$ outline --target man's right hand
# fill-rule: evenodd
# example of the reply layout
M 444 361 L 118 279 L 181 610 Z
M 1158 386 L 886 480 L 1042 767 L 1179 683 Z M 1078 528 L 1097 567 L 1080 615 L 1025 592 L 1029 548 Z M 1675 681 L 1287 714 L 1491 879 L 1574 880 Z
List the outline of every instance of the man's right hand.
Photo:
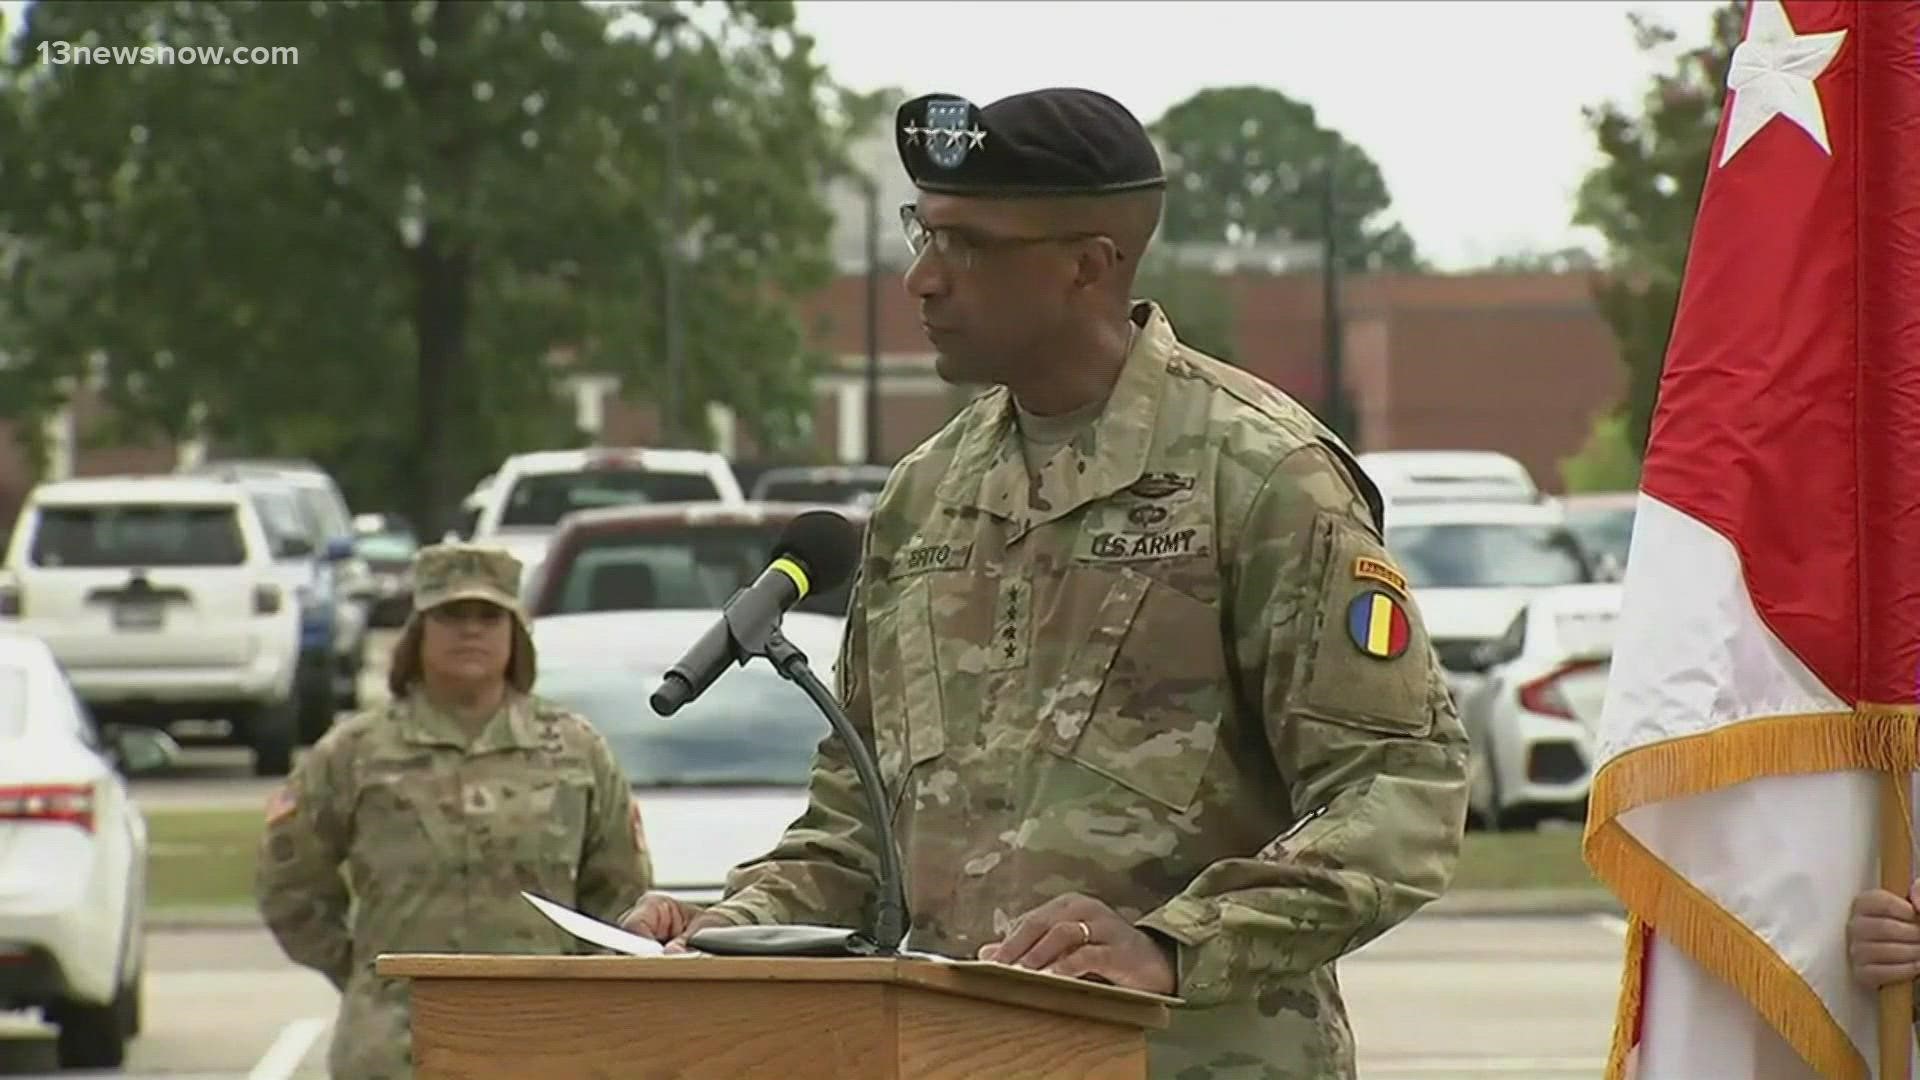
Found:
M 732 925 L 725 917 L 705 914 L 702 907 L 660 892 L 648 892 L 622 917 L 621 928 L 640 937 L 663 943 L 667 952 L 685 952 L 685 939 L 693 933 L 710 926 Z
M 1853 902 L 1847 927 L 1848 951 L 1851 971 L 1857 982 L 1871 990 L 1900 981 L 1920 979 L 1920 918 L 1913 899 L 1878 889 L 1860 894 Z M 1915 891 L 1920 893 L 1920 883 L 1916 883 Z

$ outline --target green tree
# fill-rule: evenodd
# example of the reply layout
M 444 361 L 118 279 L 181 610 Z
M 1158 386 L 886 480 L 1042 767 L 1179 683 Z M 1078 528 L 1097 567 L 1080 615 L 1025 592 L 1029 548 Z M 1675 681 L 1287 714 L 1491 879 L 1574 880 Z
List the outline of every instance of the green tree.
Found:
M 1264 86 L 1206 88 L 1169 109 L 1150 129 L 1164 151 L 1171 187 L 1164 232 L 1165 241 L 1249 245 L 1323 241 L 1327 234 L 1326 177 L 1332 167 L 1335 196 L 1332 218 L 1340 265 L 1347 270 L 1414 269 L 1420 265 L 1412 239 L 1399 224 L 1383 220 L 1392 202 L 1378 167 L 1364 150 L 1317 122 L 1313 108 Z
M 1560 460 L 1559 466 L 1567 493 L 1631 491 L 1639 487 L 1640 461 L 1630 446 L 1625 433 L 1627 420 L 1622 410 L 1613 410 L 1596 419 L 1582 448 L 1573 455 Z
M 1614 334 L 1630 376 L 1621 432 L 1636 460 L 1645 450 L 1695 217 L 1722 108 L 1726 75 L 1743 29 L 1744 4 L 1728 1 L 1713 11 L 1711 41 L 1680 55 L 1673 69 L 1656 77 L 1635 115 L 1609 103 L 1585 111 L 1605 160 L 1585 178 L 1577 194 L 1575 223 L 1597 229 L 1608 243 L 1607 272 L 1596 288 L 1595 301 Z M 1672 29 L 1641 16 L 1630 15 L 1641 50 L 1663 51 L 1676 39 Z
M 552 355 L 623 377 L 629 389 L 664 385 L 666 257 L 678 252 L 685 365 L 678 426 L 697 430 L 708 401 L 730 404 L 756 436 L 778 431 L 809 405 L 812 367 L 791 302 L 826 281 L 828 216 L 816 191 L 838 155 L 825 79 L 787 3 L 742 2 L 685 10 L 670 3 L 376 2 L 40 2 L 29 7 L 0 86 L 0 234 L 19 238 L 22 253 L 6 299 L 17 342 L 5 389 L 41 403 L 94 352 L 107 357 L 108 397 L 133 429 L 180 437 L 201 405 L 214 439 L 237 450 L 309 455 L 336 469 L 357 501 L 404 508 L 435 534 L 468 484 L 513 449 L 577 441 L 568 408 L 553 391 Z M 50 63 L 42 45 L 292 47 L 298 62 L 262 65 Z M 671 182 L 680 206 L 677 234 L 662 213 Z M 665 170 L 669 129 L 677 132 L 678 175 Z

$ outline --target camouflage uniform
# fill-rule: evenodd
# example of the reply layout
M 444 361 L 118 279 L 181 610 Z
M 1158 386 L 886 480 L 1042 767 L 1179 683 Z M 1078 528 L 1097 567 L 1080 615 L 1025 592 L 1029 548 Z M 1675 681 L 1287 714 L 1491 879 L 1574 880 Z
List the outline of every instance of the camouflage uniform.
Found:
M 374 960 L 384 952 L 564 954 L 580 947 L 521 897 L 522 889 L 611 922 L 651 884 L 652 873 L 630 788 L 601 735 L 579 716 L 511 690 L 502 708 L 473 735 L 416 693 L 357 715 L 328 733 L 303 759 L 270 808 L 258 865 L 257 898 L 266 923 L 290 958 L 323 974 L 343 995 L 329 1057 L 331 1074 L 340 1080 L 397 1080 L 411 1075 L 406 983 L 374 976 Z M 485 598 L 513 611 L 518 564 L 504 554 L 451 545 L 423 550 L 415 567 L 418 611 L 466 597 Z
M 875 744 L 903 848 L 914 925 L 908 947 L 969 959 L 1023 913 L 1066 891 L 1089 894 L 1177 945 L 1178 1009 L 1169 1030 L 1151 1036 L 1151 1075 L 1162 1080 L 1353 1077 L 1355 1054 L 1333 964 L 1438 896 L 1449 882 L 1466 816 L 1466 741 L 1420 618 L 1328 431 L 1277 389 L 1180 345 L 1158 309 L 1142 305 L 1139 335 L 1103 412 L 1029 482 L 1007 390 L 988 392 L 898 466 L 873 511 L 843 655 L 841 695 L 854 722 Z M 736 869 L 717 911 L 737 922 L 855 924 L 869 913 L 877 864 L 852 768 L 830 739 L 815 760 L 809 808 L 764 860 Z

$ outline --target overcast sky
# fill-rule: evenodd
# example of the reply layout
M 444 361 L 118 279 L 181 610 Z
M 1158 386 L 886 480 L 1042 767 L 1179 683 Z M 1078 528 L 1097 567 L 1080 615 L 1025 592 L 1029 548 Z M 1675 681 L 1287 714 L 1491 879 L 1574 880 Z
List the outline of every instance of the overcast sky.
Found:
M 1108 92 L 1149 122 L 1172 104 L 1208 85 L 1268 85 L 1314 105 L 1322 120 L 1367 150 L 1383 170 L 1397 215 L 1427 256 L 1442 268 L 1463 268 L 1509 252 L 1594 242 L 1570 225 L 1571 194 L 1595 156 L 1580 108 L 1605 99 L 1636 101 L 1659 64 L 1635 51 L 1628 12 L 1651 12 L 1678 30 L 1683 47 L 1705 41 L 1715 0 L 1300 0 L 1059 2 L 1050 0 L 799 0 L 800 22 L 818 41 L 819 55 L 838 80 L 864 90 L 893 85 L 913 95 L 941 89 L 982 102 L 1010 93 L 1047 85 L 1084 85 Z M 0 17 L 11 23 L 20 0 L 0 0 Z

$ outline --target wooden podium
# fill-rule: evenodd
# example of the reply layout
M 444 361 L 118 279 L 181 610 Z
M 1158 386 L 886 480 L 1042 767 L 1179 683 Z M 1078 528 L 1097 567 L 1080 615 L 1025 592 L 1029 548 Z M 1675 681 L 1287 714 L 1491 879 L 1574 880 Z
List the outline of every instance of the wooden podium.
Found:
M 1147 1074 L 1146 1031 L 1166 1027 L 1174 999 L 985 963 L 906 958 L 804 958 L 567 956 L 563 957 L 403 954 L 378 957 L 378 974 L 411 980 L 413 1059 L 418 1080 L 755 1080 L 984 1080 L 1143 1080 Z

